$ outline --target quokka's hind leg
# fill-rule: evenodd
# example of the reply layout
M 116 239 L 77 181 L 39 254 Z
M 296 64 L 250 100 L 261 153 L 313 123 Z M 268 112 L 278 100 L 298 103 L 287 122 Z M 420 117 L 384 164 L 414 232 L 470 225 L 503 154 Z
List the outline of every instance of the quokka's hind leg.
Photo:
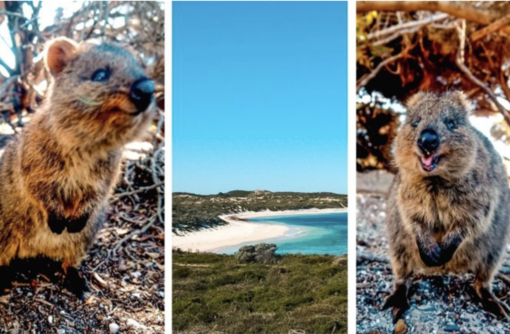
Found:
M 12 286 L 12 281 L 14 278 L 14 274 L 12 269 L 8 266 L 0 266 L 0 295 L 4 294 L 6 289 L 10 289 Z
M 392 262 L 394 277 L 395 280 L 393 292 L 385 300 L 382 308 L 385 309 L 392 307 L 392 312 L 393 322 L 396 323 L 410 307 L 408 298 L 408 294 L 411 283 L 410 279 L 412 272 L 409 268 L 407 261 L 404 260 L 404 256 L 395 258 Z
M 392 306 L 392 313 L 393 323 L 396 323 L 410 307 L 408 299 L 408 292 L 411 285 L 411 281 L 410 278 L 395 280 L 394 288 L 393 292 L 386 298 L 382 307 L 384 310 Z
M 81 300 L 84 301 L 84 296 L 86 292 L 90 291 L 90 289 L 87 280 L 84 276 L 79 270 L 79 269 L 74 266 L 70 266 L 68 262 L 64 262 L 62 266 L 65 275 L 64 280 L 64 287 L 75 295 Z
M 510 314 L 510 308 L 503 302 L 498 299 L 492 292 L 491 283 L 494 274 L 487 271 L 480 270 L 476 275 L 474 286 L 475 291 L 482 303 L 483 308 L 499 317 L 505 318 L 509 318 Z

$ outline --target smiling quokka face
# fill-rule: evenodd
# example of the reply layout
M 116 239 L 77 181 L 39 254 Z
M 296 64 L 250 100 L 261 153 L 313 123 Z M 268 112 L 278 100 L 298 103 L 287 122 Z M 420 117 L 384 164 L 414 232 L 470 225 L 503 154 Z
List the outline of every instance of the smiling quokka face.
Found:
M 397 135 L 394 151 L 396 165 L 404 172 L 424 176 L 438 176 L 446 178 L 460 177 L 470 169 L 475 162 L 476 154 L 476 143 L 474 131 L 469 121 L 469 104 L 463 93 L 454 91 L 445 93 L 440 95 L 432 93 L 418 93 L 411 98 L 408 103 L 408 113 L 405 122 Z
M 53 126 L 59 130 L 58 132 L 79 143 L 103 144 L 107 146 L 117 146 L 122 145 L 136 138 L 140 131 L 145 129 L 152 117 L 154 101 L 154 83 L 147 76 L 144 70 L 131 53 L 117 45 L 106 43 L 95 44 L 86 42 L 79 44 L 66 38 L 59 38 L 50 43 L 47 49 L 46 60 L 47 67 L 54 78 L 48 99 L 53 109 L 49 111 Z

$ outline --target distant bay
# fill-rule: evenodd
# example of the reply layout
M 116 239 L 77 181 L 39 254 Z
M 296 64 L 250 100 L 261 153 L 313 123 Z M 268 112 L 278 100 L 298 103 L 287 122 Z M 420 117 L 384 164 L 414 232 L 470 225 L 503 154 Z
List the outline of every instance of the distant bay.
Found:
M 277 216 L 265 217 L 249 218 L 249 222 L 255 223 L 268 224 L 283 225 L 289 228 L 288 232 L 281 236 L 255 242 L 258 243 L 275 243 L 278 247 L 277 254 L 319 254 L 342 255 L 347 253 L 347 212 L 336 213 L 331 213 Z M 229 254 L 233 254 L 242 246 L 248 244 L 256 244 L 253 242 L 222 248 L 216 251 L 218 253 Z

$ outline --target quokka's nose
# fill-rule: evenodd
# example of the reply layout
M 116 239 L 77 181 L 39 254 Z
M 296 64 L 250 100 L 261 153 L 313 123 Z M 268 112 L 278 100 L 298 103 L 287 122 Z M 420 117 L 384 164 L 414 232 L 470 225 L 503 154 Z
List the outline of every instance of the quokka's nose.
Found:
M 432 129 L 428 128 L 428 129 L 423 130 L 418 140 L 418 146 L 423 153 L 428 156 L 435 152 L 435 151 L 438 147 L 440 142 L 439 139 L 437 132 Z
M 138 111 L 141 112 L 145 111 L 151 103 L 154 96 L 155 88 L 154 82 L 147 78 L 139 79 L 132 84 L 130 94 L 130 98 L 137 108 Z

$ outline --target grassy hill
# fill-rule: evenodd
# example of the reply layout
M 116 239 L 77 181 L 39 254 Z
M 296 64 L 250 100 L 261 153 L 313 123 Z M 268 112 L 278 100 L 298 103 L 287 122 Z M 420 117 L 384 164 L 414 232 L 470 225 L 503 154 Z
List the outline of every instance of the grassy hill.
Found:
M 213 226 L 227 224 L 217 216 L 230 213 L 237 213 L 245 211 L 257 211 L 270 210 L 274 211 L 319 208 L 343 208 L 347 207 L 347 196 L 333 193 L 306 193 L 284 192 L 254 191 L 247 191 L 237 190 L 226 193 L 222 193 L 215 195 L 200 195 L 188 193 L 173 193 L 173 197 L 172 228 L 174 233 L 179 233 L 196 230 Z
M 224 255 L 200 253 L 185 253 L 173 252 L 173 313 L 173 332 L 182 334 L 215 333 L 269 333 L 274 334 L 293 333 L 332 334 L 347 333 L 347 262 L 345 257 L 306 255 L 285 255 L 275 264 L 266 265 L 253 263 L 241 264 L 231 255 Z

